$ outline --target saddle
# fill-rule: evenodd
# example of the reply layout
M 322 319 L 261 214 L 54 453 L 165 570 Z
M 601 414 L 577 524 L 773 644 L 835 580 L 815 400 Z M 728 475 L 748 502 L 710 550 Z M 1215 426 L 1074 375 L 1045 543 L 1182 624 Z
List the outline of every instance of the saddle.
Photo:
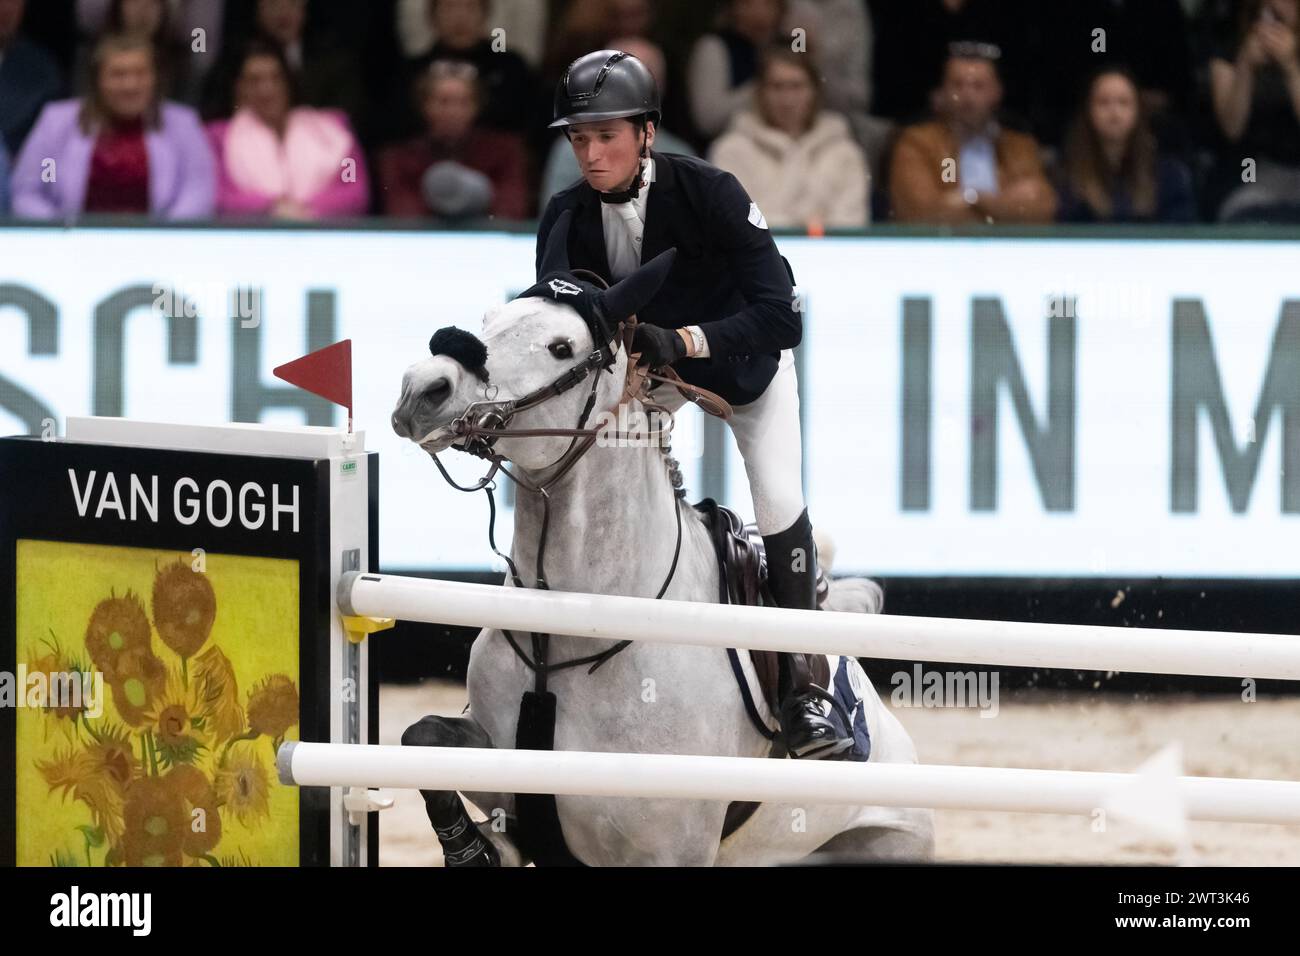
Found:
M 735 512 L 708 497 L 693 505 L 704 517 L 712 539 L 718 561 L 720 585 L 719 603 L 756 606 L 777 606 L 767 588 L 767 568 L 764 544 L 755 524 L 745 524 Z M 760 690 L 772 714 L 778 713 L 778 652 L 748 650 L 758 681 Z M 738 683 L 752 721 L 763 735 L 772 740 L 774 735 L 755 707 L 735 649 L 729 649 Z M 828 661 L 825 655 L 809 655 L 813 680 L 820 686 L 829 688 L 830 670 Z M 823 604 L 829 590 L 829 582 L 819 567 L 817 578 L 818 605 Z

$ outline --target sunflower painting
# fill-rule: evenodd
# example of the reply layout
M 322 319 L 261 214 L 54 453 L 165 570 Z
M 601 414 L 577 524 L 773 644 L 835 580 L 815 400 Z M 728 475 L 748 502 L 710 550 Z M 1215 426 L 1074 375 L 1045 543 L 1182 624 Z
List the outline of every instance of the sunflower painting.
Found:
M 17 546 L 17 626 L 19 657 L 29 672 L 102 673 L 102 700 L 96 716 L 86 705 L 17 708 L 17 864 L 28 865 L 218 866 L 229 865 L 296 865 L 299 861 L 299 807 L 297 789 L 280 785 L 275 774 L 275 750 L 285 740 L 297 738 L 299 715 L 299 570 L 296 561 L 208 554 L 199 561 L 191 554 L 138 548 L 23 540 Z

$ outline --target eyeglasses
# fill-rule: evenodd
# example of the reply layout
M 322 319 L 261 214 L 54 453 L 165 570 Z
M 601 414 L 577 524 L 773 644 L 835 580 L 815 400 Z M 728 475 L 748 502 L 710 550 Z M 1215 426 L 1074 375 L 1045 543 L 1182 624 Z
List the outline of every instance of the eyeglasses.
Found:
M 1002 52 L 998 45 L 986 42 L 966 41 L 959 41 L 948 44 L 948 52 L 950 57 L 983 59 L 995 62 L 1001 60 Z
M 440 60 L 432 63 L 429 68 L 427 76 L 430 81 L 445 79 L 458 79 L 470 82 L 477 82 L 479 75 L 477 67 L 471 63 L 455 60 Z

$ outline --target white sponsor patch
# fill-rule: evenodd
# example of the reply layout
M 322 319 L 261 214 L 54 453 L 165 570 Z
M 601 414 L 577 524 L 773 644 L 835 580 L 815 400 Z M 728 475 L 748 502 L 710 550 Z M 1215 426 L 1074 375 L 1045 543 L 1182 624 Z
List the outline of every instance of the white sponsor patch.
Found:
M 549 287 L 557 296 L 562 295 L 576 295 L 580 294 L 581 290 L 578 286 L 561 279 L 554 279 L 549 282 Z
M 756 227 L 760 229 L 767 229 L 768 225 L 756 202 L 751 202 L 748 217 L 748 221 Z

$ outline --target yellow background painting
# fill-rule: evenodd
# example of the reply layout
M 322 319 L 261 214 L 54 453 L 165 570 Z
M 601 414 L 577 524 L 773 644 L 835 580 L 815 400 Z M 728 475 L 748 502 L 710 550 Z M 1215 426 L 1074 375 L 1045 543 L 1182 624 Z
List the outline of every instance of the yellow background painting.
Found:
M 299 571 L 297 561 L 137 548 L 23 540 L 17 544 L 17 658 L 30 671 L 98 671 L 103 674 L 102 715 L 95 718 L 66 706 L 17 708 L 17 863 L 21 865 L 297 865 L 299 861 L 299 791 L 277 782 L 273 752 L 280 741 L 299 738 Z

